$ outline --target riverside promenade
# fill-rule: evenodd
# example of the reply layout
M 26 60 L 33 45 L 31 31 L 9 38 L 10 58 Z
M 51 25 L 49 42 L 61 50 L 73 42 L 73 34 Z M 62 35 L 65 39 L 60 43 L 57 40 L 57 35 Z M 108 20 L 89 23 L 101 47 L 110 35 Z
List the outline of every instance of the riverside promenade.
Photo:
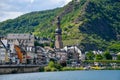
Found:
M 43 68 L 45 66 L 43 65 L 0 65 L 0 74 L 5 74 L 18 73 L 26 73 L 35 72 L 39 72 L 40 68 Z

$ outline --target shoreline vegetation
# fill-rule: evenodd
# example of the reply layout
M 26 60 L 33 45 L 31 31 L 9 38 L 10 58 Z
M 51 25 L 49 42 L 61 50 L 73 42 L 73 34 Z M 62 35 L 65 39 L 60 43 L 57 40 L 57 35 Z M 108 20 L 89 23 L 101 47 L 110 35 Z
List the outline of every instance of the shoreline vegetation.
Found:
M 92 67 L 89 69 L 87 69 L 83 67 L 64 67 L 60 70 L 53 68 L 45 69 L 41 71 L 40 69 L 40 72 L 49 72 L 62 71 L 76 71 L 89 70 L 120 70 L 120 68 L 107 67 Z
M 120 60 L 95 60 L 97 61 L 91 60 L 87 60 L 83 61 L 84 62 L 80 65 L 82 66 L 62 66 L 61 64 L 51 61 L 50 60 L 49 64 L 42 69 L 41 68 L 40 72 L 47 72 L 62 71 L 69 71 L 84 70 L 120 70 Z M 94 63 L 98 63 L 100 65 L 94 65 Z M 84 65 L 85 64 L 87 65 Z

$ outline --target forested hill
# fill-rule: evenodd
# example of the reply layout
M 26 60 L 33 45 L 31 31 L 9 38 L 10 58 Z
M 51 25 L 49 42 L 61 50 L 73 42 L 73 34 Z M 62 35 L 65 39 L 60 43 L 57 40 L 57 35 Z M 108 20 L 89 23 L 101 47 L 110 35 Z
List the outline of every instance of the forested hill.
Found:
M 119 43 L 120 37 L 120 0 L 74 0 L 65 6 L 64 7 L 51 10 L 35 12 L 29 13 L 21 16 L 17 18 L 12 20 L 8 20 L 0 23 L 0 32 L 1 34 L 12 33 L 23 33 L 32 32 L 36 35 L 42 37 L 50 37 L 54 39 L 54 32 L 56 25 L 56 16 L 60 16 L 61 18 L 61 26 L 63 31 L 62 34 L 64 45 L 72 45 L 76 44 L 80 45 L 80 47 L 87 50 L 94 49 L 105 49 L 109 46 L 116 44 L 120 45 L 120 41 Z

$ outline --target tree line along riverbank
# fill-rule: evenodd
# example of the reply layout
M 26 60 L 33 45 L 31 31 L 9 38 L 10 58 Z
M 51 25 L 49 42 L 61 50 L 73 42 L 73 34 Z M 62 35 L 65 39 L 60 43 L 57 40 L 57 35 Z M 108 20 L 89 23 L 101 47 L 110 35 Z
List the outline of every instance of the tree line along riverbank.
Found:
M 50 61 L 48 65 L 43 68 L 40 69 L 40 73 L 41 72 L 45 71 L 44 72 L 59 71 L 68 71 L 83 70 L 120 70 L 120 60 L 95 60 L 97 61 L 91 60 L 87 60 L 83 61 L 79 64 L 81 65 L 75 65 L 77 66 L 70 64 L 72 65 L 68 64 L 67 65 L 58 63 L 59 62 Z

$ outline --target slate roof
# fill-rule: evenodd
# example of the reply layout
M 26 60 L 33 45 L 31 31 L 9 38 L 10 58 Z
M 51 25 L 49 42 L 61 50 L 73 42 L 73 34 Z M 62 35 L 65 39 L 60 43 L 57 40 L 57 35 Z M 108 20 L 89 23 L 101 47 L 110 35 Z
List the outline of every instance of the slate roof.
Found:
M 8 34 L 7 37 L 7 39 L 31 39 L 29 38 L 34 37 L 34 35 L 28 34 Z

